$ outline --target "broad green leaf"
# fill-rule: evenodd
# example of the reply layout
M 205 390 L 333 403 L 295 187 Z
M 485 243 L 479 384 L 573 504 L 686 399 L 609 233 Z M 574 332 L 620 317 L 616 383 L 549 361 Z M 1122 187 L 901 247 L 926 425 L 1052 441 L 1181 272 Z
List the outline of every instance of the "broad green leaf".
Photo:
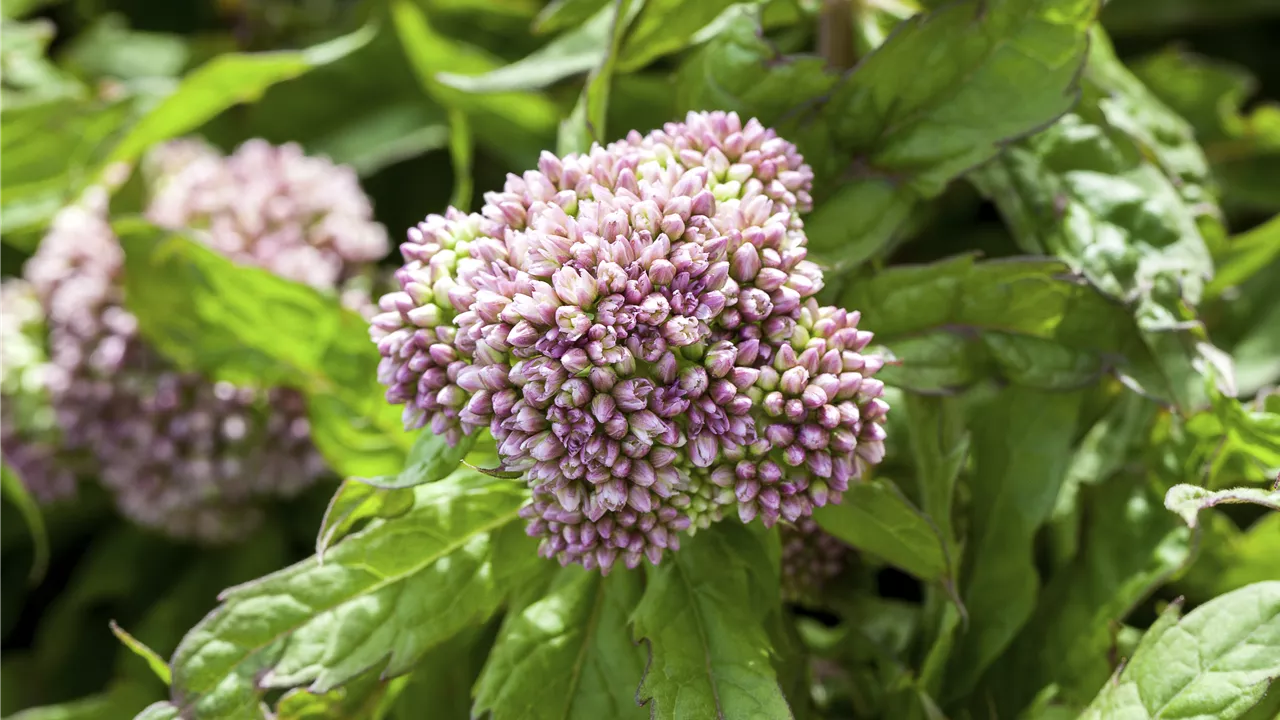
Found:
M 759 539 L 741 525 L 723 521 L 683 542 L 681 549 L 650 570 L 648 584 L 632 617 L 635 635 L 647 644 L 650 658 L 636 699 L 649 704 L 650 718 L 792 718 L 770 660 L 771 645 L 763 623 L 777 605 L 777 576 Z
M 1088 48 L 1086 31 L 1098 7 L 1092 0 L 998 0 L 991 2 L 960 2 L 907 20 L 836 88 L 822 112 L 829 121 L 833 148 L 839 151 L 816 160 L 820 178 L 851 168 L 856 182 L 877 182 L 884 179 L 907 186 L 923 197 L 935 196 L 954 177 L 997 155 L 1003 144 L 1026 135 L 1068 111 L 1077 99 L 1076 80 Z
M 416 664 L 412 673 L 402 679 L 406 681 L 388 715 L 393 720 L 417 720 L 422 717 L 423 708 L 430 708 L 432 720 L 473 720 L 471 690 L 489 653 L 497 623 L 491 621 L 488 627 L 466 629 L 426 653 Z
M 446 37 L 433 28 L 421 6 L 410 0 L 392 0 L 390 6 L 392 18 L 405 53 L 427 95 L 447 109 L 465 113 L 477 142 L 503 157 L 524 160 L 523 165 L 532 165 L 540 149 L 547 147 L 556 127 L 558 113 L 553 103 L 543 95 L 531 92 L 469 93 L 444 84 L 436 76 L 444 72 L 467 76 L 485 74 L 500 67 L 504 64 L 477 47 Z
M 463 460 L 477 443 L 478 433 L 465 436 L 455 446 L 450 446 L 445 437 L 429 432 L 420 432 L 408 458 L 409 464 L 397 475 L 359 479 L 364 483 L 380 489 L 389 490 L 406 488 L 443 479 L 458 469 Z M 492 451 L 492 442 L 486 433 L 482 448 Z
M 1129 305 L 1160 372 L 1168 376 L 1174 401 L 1184 410 L 1203 402 L 1201 381 L 1194 365 L 1201 361 L 1193 310 L 1213 269 L 1207 238 L 1219 242 L 1221 233 L 1215 202 L 1206 189 L 1208 167 L 1188 125 L 1165 107 L 1120 64 L 1102 32 L 1095 32 L 1084 77 L 1085 96 L 1077 109 L 1046 130 L 1014 146 L 971 176 L 980 189 L 994 200 L 1024 251 L 1060 256 L 1101 291 Z
M 178 708 L 171 703 L 170 702 L 157 702 L 147 707 L 140 713 L 136 716 L 135 720 L 179 720 L 181 716 Z
M 957 542 L 952 520 L 956 483 L 970 452 L 970 436 L 964 425 L 963 409 L 957 400 L 907 394 L 905 410 L 911 430 L 909 440 L 917 469 L 916 492 L 922 510 L 936 526 L 949 553 L 954 551 Z
M 225 110 L 237 104 L 256 100 L 273 84 L 297 77 L 316 67 L 335 61 L 365 45 L 378 32 L 374 26 L 366 26 L 352 33 L 304 50 L 220 55 L 187 75 L 173 92 L 133 126 L 111 152 L 107 162 L 133 162 L 147 148 L 156 143 L 190 132 Z
M 32 540 L 33 556 L 28 577 L 33 584 L 42 580 L 49 564 L 50 550 L 50 543 L 43 516 L 39 506 L 18 477 L 7 465 L 0 465 L 0 485 L 5 499 L 14 504 L 22 516 Z
M 239 384 L 295 387 L 307 393 L 313 439 L 337 472 L 346 475 L 377 475 L 398 472 L 413 438 L 401 426 L 399 411 L 385 403 L 376 380 L 377 349 L 367 340 L 366 323 L 359 315 L 340 306 L 338 299 L 261 269 L 241 266 L 181 234 L 170 234 L 140 222 L 125 219 L 115 225 L 126 254 L 126 305 L 137 316 L 142 334 L 178 366 Z
M 411 488 L 385 489 L 374 487 L 354 477 L 344 480 L 332 498 L 323 517 L 316 544 L 316 555 L 319 561 L 323 562 L 326 550 L 348 533 L 361 521 L 376 518 L 388 519 L 406 513 L 414 504 L 414 494 Z
M 614 72 L 624 32 L 648 0 L 616 0 L 611 4 L 612 10 L 605 13 L 610 20 L 606 43 L 598 62 L 591 69 L 582 92 L 571 114 L 560 123 L 556 150 L 562 155 L 571 152 L 584 152 L 588 150 L 592 142 L 607 143 L 607 117 Z
M 969 614 L 968 628 L 959 637 L 949 663 L 947 702 L 967 695 L 990 664 L 1008 647 L 1018 632 L 1032 616 L 1039 592 L 1039 581 L 1034 564 L 1032 541 L 1040 527 L 1048 518 L 1069 463 L 1081 398 L 1079 393 L 1050 393 L 1010 386 L 987 402 L 976 404 L 970 414 L 974 468 L 969 484 L 969 516 L 965 568 L 961 596 Z
M 658 58 L 685 48 L 692 43 L 697 32 L 713 21 L 723 12 L 735 4 L 735 0 L 699 0 L 695 3 L 682 0 L 646 0 L 644 7 L 627 33 L 620 52 L 619 67 L 623 72 L 631 72 L 642 68 Z
M 1201 511 L 1223 504 L 1253 504 L 1280 512 L 1280 490 L 1264 490 L 1259 488 L 1243 487 L 1215 491 L 1189 484 L 1181 484 L 1170 488 L 1165 498 L 1165 505 L 1167 509 L 1179 515 L 1191 527 L 1196 527 L 1198 523 L 1198 516 Z
M 743 12 L 732 15 L 720 33 L 682 63 L 676 77 L 677 109 L 682 112 L 701 110 L 737 111 L 744 119 L 754 117 L 767 126 L 773 127 L 783 123 L 782 135 L 793 142 L 804 140 L 802 132 L 799 137 L 785 129 L 792 124 L 783 122 L 788 115 L 794 116 L 797 109 L 830 91 L 839 77 L 824 71 L 822 59 L 810 56 L 785 56 L 764 37 L 759 18 L 752 5 L 746 5 Z M 807 149 L 801 141 L 801 151 Z
M 1048 389 L 1070 389 L 1092 384 L 1106 371 L 1116 369 L 1147 393 L 1162 398 L 1172 395 L 1169 378 L 1151 371 L 1150 351 L 1144 347 L 1128 314 L 1095 291 L 1070 279 L 1066 265 L 1047 259 L 1017 258 L 979 263 L 968 254 L 924 266 L 903 265 L 851 278 L 838 304 L 862 312 L 862 327 L 876 333 L 876 342 L 886 345 L 900 362 L 885 368 L 880 375 L 888 384 L 926 393 L 952 392 L 987 378 L 1001 378 L 1015 384 Z
M 474 714 L 488 713 L 496 720 L 582 719 L 644 717 L 647 713 L 636 704 L 635 688 L 644 670 L 644 652 L 631 641 L 627 622 L 643 591 L 639 572 L 616 572 L 606 578 L 572 565 L 559 571 L 546 594 L 528 606 L 507 616 L 477 685 Z
M 1260 699 L 1273 678 L 1280 674 L 1280 581 L 1257 583 L 1208 602 L 1179 620 L 1180 604 L 1172 604 L 1152 626 L 1123 670 L 1111 679 L 1082 715 L 1081 720 L 1154 720 L 1158 718 L 1213 718 L 1224 720 L 1240 717 Z
M 482 93 L 542 89 L 571 76 L 587 72 L 600 65 L 610 46 L 611 32 L 616 14 L 616 3 L 608 3 L 593 15 L 582 25 L 561 35 L 529 55 L 513 63 L 480 75 L 460 75 L 449 72 L 438 73 L 437 79 L 445 85 L 469 92 Z
M 937 524 L 913 505 L 892 482 L 877 478 L 866 482 L 851 484 L 841 503 L 828 505 L 814 511 L 814 517 L 823 529 L 851 546 L 869 553 L 926 581 L 944 579 L 951 574 L 950 560 Z
M 1079 548 L 1081 515 L 1085 511 L 1079 497 L 1085 487 L 1105 483 L 1130 460 L 1136 445 L 1145 440 L 1157 406 L 1136 394 L 1124 392 L 1083 437 L 1067 471 L 1050 519 L 1052 536 L 1052 552 L 1055 565 L 1064 565 L 1074 558 Z
M 1240 284 L 1273 263 L 1280 255 L 1280 214 L 1267 222 L 1230 240 L 1219 262 L 1217 273 L 1206 289 L 1206 296 L 1215 297 L 1221 294 L 1223 290 Z
M 447 480 L 414 488 L 415 506 L 396 518 L 374 522 L 330 548 L 322 565 L 314 558 L 223 593 L 222 605 L 186 635 L 172 662 L 174 700 L 187 712 L 228 717 L 256 706 L 260 690 L 310 684 L 311 691 L 323 694 L 385 660 L 387 677 L 405 674 L 422 653 L 464 629 L 484 622 L 501 604 L 514 575 L 537 559 L 533 544 L 516 521 L 518 509 L 527 499 L 527 491 L 517 485 L 462 470 Z
M 1159 490 L 1141 473 L 1120 476 L 1086 492 L 1088 524 L 1082 529 L 1081 550 L 1071 562 L 1049 578 L 1035 612 L 1010 649 L 994 664 L 978 697 L 991 697 L 1000 716 L 1013 715 L 1031 700 L 1036 689 L 1056 682 L 1059 699 L 1078 707 L 1086 705 L 1112 673 L 1113 628 L 1190 559 L 1190 531 L 1163 509 Z
M 18 106 L 6 101 L 0 109 L 0 233 L 4 234 L 5 242 L 25 250 L 33 250 L 40 237 L 39 233 L 61 207 L 71 201 L 93 168 L 101 162 L 114 138 L 131 119 L 135 109 L 132 98 L 101 98 L 73 96 L 49 99 L 38 103 Z M 51 146 L 59 148 L 59 152 L 48 152 Z
M 1133 70 L 1160 99 L 1191 122 L 1210 162 L 1215 176 L 1221 186 L 1224 204 L 1231 208 L 1268 212 L 1280 211 L 1280 201 L 1273 190 L 1280 177 L 1276 169 L 1280 156 L 1280 105 L 1272 100 L 1249 102 L 1259 83 L 1245 68 L 1221 61 L 1204 58 L 1174 47 L 1139 61 Z M 1252 106 L 1247 116 L 1241 111 L 1247 102 Z
M 154 651 L 122 628 L 113 620 L 109 625 L 112 632 L 129 650 L 146 662 L 151 671 L 167 686 L 171 683 L 171 671 L 166 662 Z
M 274 720 L 346 720 L 350 718 L 367 718 L 371 720 L 379 720 L 385 713 L 379 711 L 386 696 L 391 682 L 403 682 L 403 677 L 389 682 L 380 676 L 380 669 L 376 666 L 342 686 L 323 693 L 316 693 L 306 689 L 296 688 L 285 693 L 276 704 Z

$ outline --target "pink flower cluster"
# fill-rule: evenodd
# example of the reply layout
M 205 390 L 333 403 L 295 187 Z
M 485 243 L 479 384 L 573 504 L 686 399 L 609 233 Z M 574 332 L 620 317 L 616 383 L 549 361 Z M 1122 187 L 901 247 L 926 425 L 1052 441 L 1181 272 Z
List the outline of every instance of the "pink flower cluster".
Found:
M 384 357 L 378 373 L 391 403 L 403 404 L 406 428 L 427 426 L 452 441 L 483 428 L 494 436 L 505 468 L 522 472 L 534 494 L 524 514 L 545 555 L 606 571 L 619 561 L 630 567 L 679 547 L 679 533 L 709 524 L 734 511 L 743 521 L 796 522 L 827 502 L 839 502 L 849 483 L 883 458 L 884 385 L 873 377 L 883 361 L 862 353 L 872 335 L 857 328 L 859 314 L 817 304 L 823 271 L 808 259 L 801 213 L 810 209 L 812 173 L 792 145 L 754 120 L 744 123 L 733 113 L 693 113 L 683 122 L 561 159 L 544 152 L 537 170 L 509 178 L 503 192 L 489 193 L 479 215 L 450 210 L 411 229 L 397 276 L 401 289 L 382 298 L 370 332 Z

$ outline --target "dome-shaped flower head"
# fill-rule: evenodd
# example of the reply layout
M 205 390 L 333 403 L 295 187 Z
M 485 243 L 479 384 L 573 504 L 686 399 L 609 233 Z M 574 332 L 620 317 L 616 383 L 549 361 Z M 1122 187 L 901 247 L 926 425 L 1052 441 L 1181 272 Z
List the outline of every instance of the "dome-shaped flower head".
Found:
M 24 272 L 36 290 L 48 321 L 51 369 L 50 394 L 64 440 L 70 448 L 90 454 L 94 472 L 112 492 L 122 513 L 137 522 L 179 537 L 215 542 L 238 538 L 261 518 L 260 507 L 265 498 L 292 496 L 329 472 L 312 443 L 303 396 L 290 389 L 239 387 L 173 368 L 140 337 L 136 319 L 123 304 L 123 251 L 106 218 L 106 193 L 94 188 L 81 203 L 62 209 Z M 157 223 L 184 230 L 243 264 L 258 265 L 332 293 L 342 290 L 340 283 L 365 271 L 386 238 L 383 230 L 371 220 L 368 202 L 345 169 L 297 154 L 297 148 L 274 148 L 254 141 L 227 159 L 199 143 L 184 141 L 159 148 L 149 161 L 158 193 L 147 214 Z
M 809 208 L 812 173 L 791 145 L 753 120 L 743 124 L 734 113 L 692 114 L 683 122 L 562 159 L 544 152 L 537 170 L 510 177 L 502 192 L 488 194 L 481 214 L 432 216 L 410 233 L 398 291 L 383 298 L 371 332 L 384 357 L 379 373 L 392 403 L 404 403 L 407 427 L 426 425 L 451 439 L 487 426 L 506 468 L 524 472 L 535 499 L 524 511 L 545 555 L 606 570 L 620 560 L 629 567 L 678 547 L 678 533 L 719 520 L 730 507 L 745 521 L 797 520 L 840 495 L 868 462 L 879 461 L 881 407 L 877 360 L 860 354 L 872 336 L 857 329 L 858 315 L 816 305 L 823 272 L 808 259 L 800 212 Z

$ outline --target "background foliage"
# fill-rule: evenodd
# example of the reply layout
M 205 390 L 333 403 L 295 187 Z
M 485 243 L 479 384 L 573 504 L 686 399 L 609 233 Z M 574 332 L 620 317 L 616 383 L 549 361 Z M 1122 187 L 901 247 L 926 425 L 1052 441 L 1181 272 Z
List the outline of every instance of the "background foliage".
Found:
M 134 162 L 155 143 L 194 132 L 229 150 L 250 137 L 293 142 L 355 168 L 392 236 L 450 203 L 468 209 L 546 149 L 577 150 L 702 109 L 738 110 L 796 142 L 816 171 L 815 210 L 805 219 L 813 257 L 830 268 L 824 299 L 855 310 L 900 362 L 882 372 L 891 397 L 889 456 L 875 478 L 816 516 L 824 528 L 861 552 L 837 589 L 809 608 L 779 602 L 777 535 L 722 523 L 647 573 L 592 574 L 539 561 L 515 514 L 525 497 L 510 484 L 457 465 L 493 466 L 482 445 L 456 450 L 400 431 L 399 412 L 383 404 L 363 321 L 323 296 L 139 222 L 137 179 L 118 190 L 111 206 L 127 257 L 128 301 L 148 338 L 177 364 L 220 379 L 276 383 L 305 391 L 318 447 L 347 480 L 274 510 L 271 522 L 236 546 L 211 550 L 167 541 L 120 521 L 99 493 L 39 513 L 8 472 L 4 484 L 0 712 L 25 718 L 206 717 L 422 717 L 542 717 L 1059 718 L 1276 716 L 1280 667 L 1280 515 L 1273 485 L 1280 462 L 1280 107 L 1280 73 L 1273 59 L 1280 8 L 1263 0 L 1003 0 L 915 1 L 537 0 L 3 0 L 0 220 L 4 275 L 17 275 L 56 212 L 117 162 Z

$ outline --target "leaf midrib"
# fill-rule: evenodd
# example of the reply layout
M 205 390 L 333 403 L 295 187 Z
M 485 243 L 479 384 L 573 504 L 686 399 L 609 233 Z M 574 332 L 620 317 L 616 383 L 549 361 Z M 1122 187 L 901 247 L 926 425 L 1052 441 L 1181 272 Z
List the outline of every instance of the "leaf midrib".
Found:
M 585 630 L 583 639 L 573 665 L 567 697 L 568 701 L 562 716 L 566 720 L 572 717 L 572 712 L 577 696 L 578 688 L 585 665 L 588 647 L 593 641 L 598 624 L 605 597 L 605 585 L 604 578 L 595 579 L 596 586 L 595 597 Z
M 413 566 L 409 571 L 382 579 L 361 591 L 342 598 L 333 604 L 311 614 L 298 623 L 285 628 L 265 642 L 246 648 L 247 652 L 217 677 L 218 682 L 235 674 L 246 661 L 321 615 L 331 611 L 356 598 L 373 594 L 390 585 L 407 580 L 460 548 L 475 536 L 493 531 L 517 519 L 520 505 L 510 511 L 499 515 L 494 519 L 479 526 L 474 531 L 444 545 L 440 551 L 429 556 L 427 560 Z M 182 705 L 184 710 L 193 706 L 203 697 L 207 696 L 212 690 L 193 691 L 188 697 L 184 697 Z M 197 656 L 201 650 L 216 639 L 212 635 L 199 645 L 199 650 L 192 651 L 185 659 Z M 178 693 L 179 687 L 175 682 L 174 693 Z M 215 683 L 211 688 L 216 689 L 219 683 Z
M 687 576 L 684 566 L 678 559 L 673 559 L 673 565 L 687 591 L 690 601 L 690 611 L 693 616 L 699 639 L 704 651 L 705 667 L 708 680 L 716 710 L 715 720 L 726 720 L 714 671 L 709 640 L 701 615 L 701 608 L 696 601 L 696 592 L 692 583 Z

